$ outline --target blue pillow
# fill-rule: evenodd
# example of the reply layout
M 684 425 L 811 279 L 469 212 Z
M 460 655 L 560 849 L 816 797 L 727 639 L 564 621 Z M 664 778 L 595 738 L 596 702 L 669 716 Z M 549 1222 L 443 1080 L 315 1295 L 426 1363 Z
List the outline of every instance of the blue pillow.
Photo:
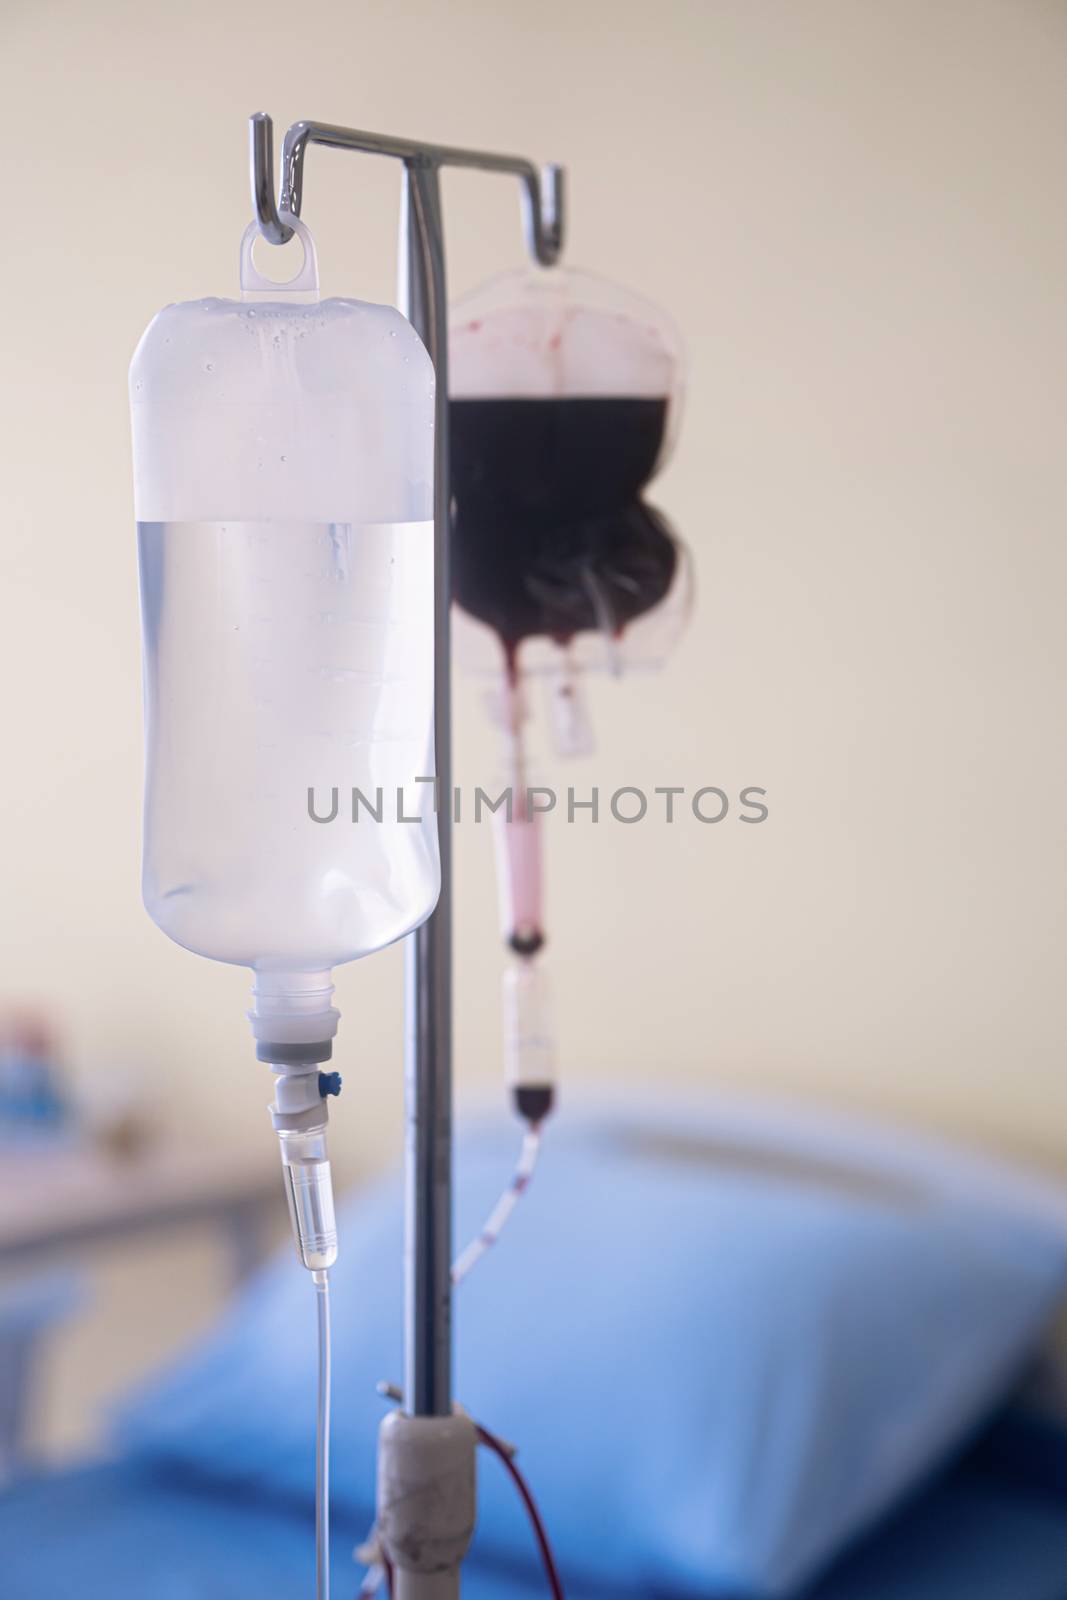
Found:
M 1067 1291 L 1067 1213 L 1059 1194 L 941 1148 L 737 1100 L 673 1107 L 639 1104 L 609 1117 L 567 1110 L 549 1127 L 539 1174 L 503 1241 L 460 1290 L 456 1311 L 459 1399 L 480 1420 L 517 1444 L 565 1570 L 629 1591 L 766 1596 L 793 1593 L 948 1456 L 1006 1393 Z M 309 1498 L 313 1489 L 314 1293 L 289 1250 L 246 1292 L 218 1330 L 126 1407 L 121 1434 L 139 1452 L 269 1492 Z M 392 1180 L 357 1195 L 341 1212 L 341 1259 L 333 1273 L 334 1351 L 333 1493 L 337 1504 L 372 1515 L 376 1429 L 382 1413 L 374 1381 L 401 1378 L 401 1213 L 399 1184 Z M 460 1141 L 457 1238 L 475 1231 L 508 1173 L 516 1131 L 500 1122 Z M 480 1466 L 478 1543 L 537 1561 L 510 1485 L 488 1458 Z

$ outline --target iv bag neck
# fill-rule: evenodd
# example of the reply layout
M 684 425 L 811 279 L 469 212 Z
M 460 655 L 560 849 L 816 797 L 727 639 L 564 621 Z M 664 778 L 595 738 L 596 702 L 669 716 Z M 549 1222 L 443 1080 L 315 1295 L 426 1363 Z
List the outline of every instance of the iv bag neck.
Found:
M 330 1059 L 340 1014 L 331 1004 L 334 988 L 331 971 L 308 972 L 256 970 L 253 988 L 253 1006 L 248 1015 L 257 1044 L 257 1058 L 272 1063 L 318 1063 Z

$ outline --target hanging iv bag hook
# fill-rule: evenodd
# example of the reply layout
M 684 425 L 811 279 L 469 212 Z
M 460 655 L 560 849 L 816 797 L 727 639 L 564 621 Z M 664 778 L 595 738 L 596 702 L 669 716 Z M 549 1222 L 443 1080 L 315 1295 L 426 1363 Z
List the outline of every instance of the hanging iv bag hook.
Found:
M 524 158 L 470 150 L 379 135 L 324 123 L 301 121 L 293 124 L 286 133 L 282 151 L 280 197 L 276 204 L 274 196 L 273 124 L 269 115 L 260 111 L 250 118 L 250 160 L 253 204 L 260 233 L 270 244 L 283 245 L 294 235 L 291 219 L 301 216 L 304 160 L 309 143 L 396 157 L 410 166 L 439 168 L 449 166 L 500 172 L 518 176 L 522 185 L 523 215 L 527 247 L 532 258 L 545 268 L 556 264 L 563 249 L 565 218 L 565 169 L 552 163 L 540 168 Z

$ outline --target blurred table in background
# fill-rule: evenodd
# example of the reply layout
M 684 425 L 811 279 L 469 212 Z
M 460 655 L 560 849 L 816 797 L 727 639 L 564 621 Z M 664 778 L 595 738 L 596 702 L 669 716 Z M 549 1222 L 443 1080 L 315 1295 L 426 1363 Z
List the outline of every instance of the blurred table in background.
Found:
M 0 1479 L 16 1471 L 21 1462 L 42 1339 L 85 1303 L 79 1258 L 92 1248 L 208 1225 L 228 1254 L 234 1280 L 240 1282 L 260 1263 L 281 1218 L 283 1189 L 278 1165 L 263 1155 L 254 1157 L 192 1143 L 152 1142 L 134 1151 L 117 1153 L 105 1145 L 61 1140 L 0 1147 Z
M 259 1263 L 267 1243 L 269 1216 L 280 1217 L 281 1169 L 264 1156 L 245 1157 L 229 1148 L 214 1150 L 190 1142 L 153 1144 L 121 1156 L 97 1145 L 17 1146 L 0 1150 L 0 1271 L 69 1257 L 83 1247 L 206 1222 L 214 1222 L 231 1249 L 235 1276 L 241 1280 Z

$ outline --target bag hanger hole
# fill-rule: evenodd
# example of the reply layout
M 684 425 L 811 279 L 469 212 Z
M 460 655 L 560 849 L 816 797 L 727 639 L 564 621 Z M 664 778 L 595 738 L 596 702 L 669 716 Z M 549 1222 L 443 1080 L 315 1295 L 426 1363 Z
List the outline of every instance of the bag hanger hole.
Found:
M 261 277 L 282 288 L 293 281 L 303 269 L 306 255 L 305 247 L 299 235 L 295 233 L 286 244 L 278 246 L 270 244 L 259 235 L 255 238 L 252 248 L 252 266 Z

